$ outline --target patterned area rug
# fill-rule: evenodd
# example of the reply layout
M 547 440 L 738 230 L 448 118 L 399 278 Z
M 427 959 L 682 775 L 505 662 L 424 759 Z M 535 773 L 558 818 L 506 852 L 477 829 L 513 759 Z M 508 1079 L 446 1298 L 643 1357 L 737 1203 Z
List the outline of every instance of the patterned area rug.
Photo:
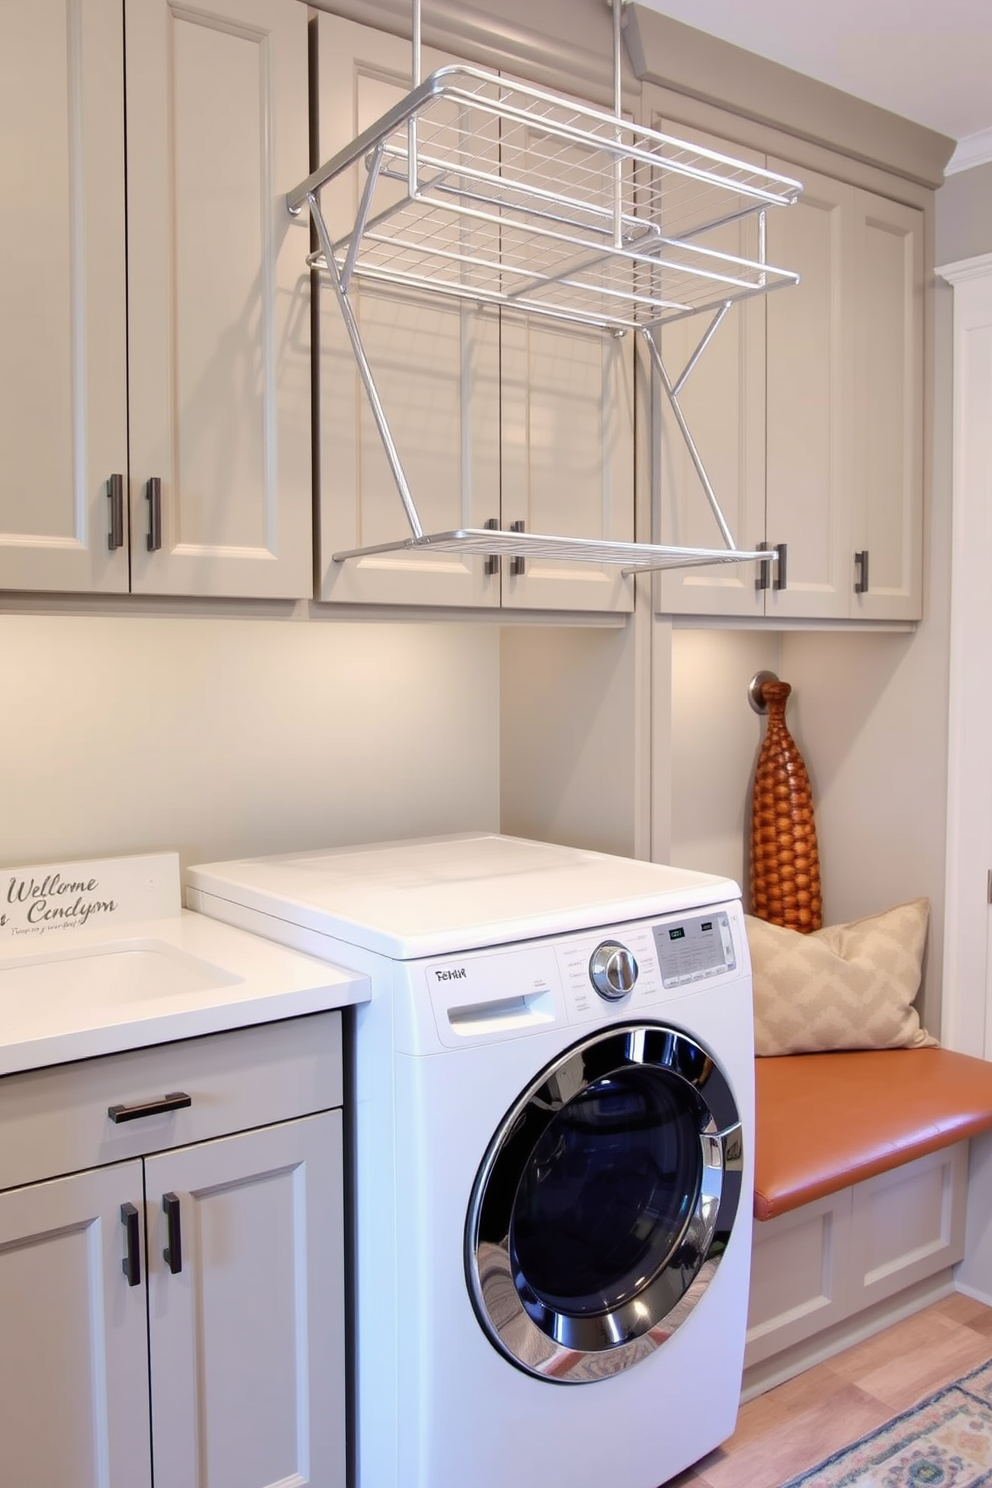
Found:
M 834 1454 L 819 1466 L 790 1480 L 781 1488 L 975 1488 L 992 1484 L 992 1361 L 937 1392 L 852 1445 Z

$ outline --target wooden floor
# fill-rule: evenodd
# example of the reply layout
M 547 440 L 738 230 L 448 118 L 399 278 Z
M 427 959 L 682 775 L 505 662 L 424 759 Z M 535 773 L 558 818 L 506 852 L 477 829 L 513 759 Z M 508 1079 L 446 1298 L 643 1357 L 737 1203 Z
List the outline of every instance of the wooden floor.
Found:
M 960 1294 L 954 1294 L 742 1406 L 733 1438 L 665 1488 L 775 1488 L 876 1427 L 929 1394 L 992 1357 L 992 1310 Z

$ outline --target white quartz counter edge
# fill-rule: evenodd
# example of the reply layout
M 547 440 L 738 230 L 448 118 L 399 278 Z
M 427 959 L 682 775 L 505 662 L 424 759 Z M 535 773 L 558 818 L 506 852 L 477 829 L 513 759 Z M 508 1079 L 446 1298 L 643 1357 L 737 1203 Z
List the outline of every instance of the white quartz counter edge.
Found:
M 0 1076 L 8 1074 L 367 1002 L 372 990 L 367 977 L 263 939 L 185 909 L 172 917 L 117 926 L 110 941 L 105 931 L 82 928 L 56 938 L 47 935 L 18 942 L 5 941 L 0 949 Z M 50 999 L 17 992 L 18 972 L 47 963 L 79 963 L 85 958 L 90 981 L 106 952 L 164 952 L 195 959 L 222 973 L 215 984 L 189 991 L 148 992 L 136 977 L 133 992 L 111 1003 L 87 994 L 75 1000 L 65 993 Z

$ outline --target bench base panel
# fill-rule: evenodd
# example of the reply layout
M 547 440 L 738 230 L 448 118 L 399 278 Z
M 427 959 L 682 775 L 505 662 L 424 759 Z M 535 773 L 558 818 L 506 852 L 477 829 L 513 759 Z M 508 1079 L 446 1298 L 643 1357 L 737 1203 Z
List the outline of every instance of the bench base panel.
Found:
M 867 1339 L 951 1294 L 956 1290 L 951 1267 L 899 1293 L 758 1363 L 745 1367 L 740 1402 L 745 1403 Z
M 756 1395 L 952 1291 L 951 1269 L 964 1255 L 968 1144 L 961 1141 L 755 1226 L 751 1270 L 751 1294 L 745 1362 L 745 1391 Z

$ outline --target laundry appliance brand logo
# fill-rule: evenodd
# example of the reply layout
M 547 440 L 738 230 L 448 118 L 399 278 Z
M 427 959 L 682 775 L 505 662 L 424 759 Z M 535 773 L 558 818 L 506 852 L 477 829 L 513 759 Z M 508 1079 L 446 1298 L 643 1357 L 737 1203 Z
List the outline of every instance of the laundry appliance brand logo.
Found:
M 6 907 L 0 914 L 0 927 L 7 927 L 12 935 L 39 934 L 49 930 L 79 928 L 95 917 L 103 917 L 114 913 L 118 907 L 116 899 L 101 894 L 100 880 L 97 876 L 64 877 L 62 873 L 55 871 L 38 876 L 32 873 L 9 876 L 4 898 Z
M 466 968 L 463 966 L 453 968 L 439 969 L 435 968 L 435 976 L 439 982 L 443 982 L 466 979 L 467 973 Z

